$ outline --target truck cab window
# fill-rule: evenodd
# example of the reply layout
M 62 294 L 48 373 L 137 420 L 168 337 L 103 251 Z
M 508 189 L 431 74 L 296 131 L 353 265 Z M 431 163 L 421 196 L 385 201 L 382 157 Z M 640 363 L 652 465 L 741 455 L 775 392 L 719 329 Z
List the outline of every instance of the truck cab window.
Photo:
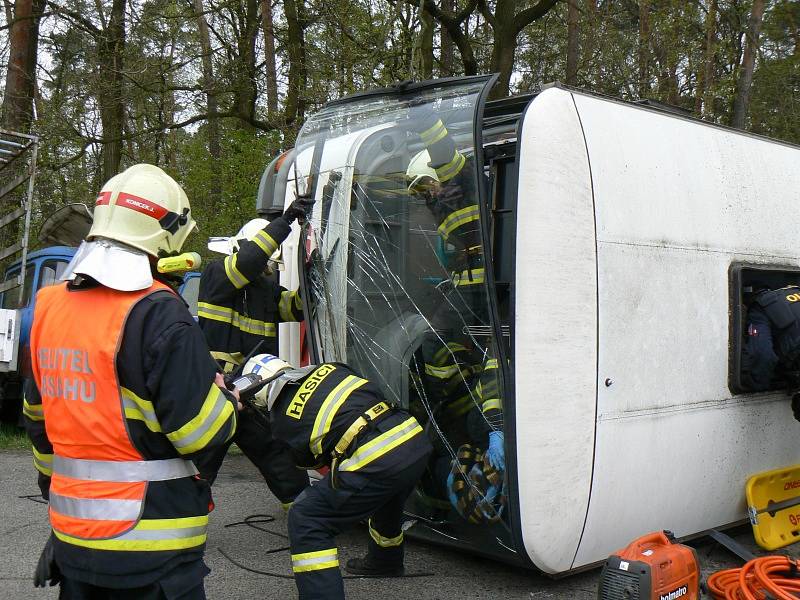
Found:
M 41 266 L 39 281 L 39 289 L 52 285 L 58 282 L 68 263 L 64 261 L 47 261 Z
M 7 290 L 3 294 L 2 308 L 7 309 L 16 309 L 23 308 L 28 305 L 31 297 L 34 285 L 34 280 L 33 275 L 35 267 L 32 265 L 28 267 L 28 272 L 25 280 L 22 301 L 19 301 L 19 285 Z M 19 277 L 19 270 L 7 273 L 6 282 Z

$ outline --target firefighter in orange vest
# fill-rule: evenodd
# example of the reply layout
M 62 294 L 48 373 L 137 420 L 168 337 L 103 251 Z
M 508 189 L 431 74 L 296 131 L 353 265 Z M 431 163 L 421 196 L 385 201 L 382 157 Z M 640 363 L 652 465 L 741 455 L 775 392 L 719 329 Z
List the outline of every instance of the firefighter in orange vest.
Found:
M 37 569 L 37 584 L 61 579 L 61 599 L 205 599 L 203 578 L 209 571 L 203 562 L 210 498 L 209 485 L 198 478 L 192 459 L 227 442 L 235 433 L 238 401 L 226 390 L 200 330 L 180 297 L 154 276 L 156 257 L 178 253 L 195 225 L 185 193 L 174 180 L 156 166 L 139 164 L 108 180 L 97 198 L 93 226 L 64 274 L 65 283 L 42 289 L 38 295 L 31 335 L 32 379 L 26 390 L 24 414 L 44 497 L 49 500 L 49 517 L 53 533 Z

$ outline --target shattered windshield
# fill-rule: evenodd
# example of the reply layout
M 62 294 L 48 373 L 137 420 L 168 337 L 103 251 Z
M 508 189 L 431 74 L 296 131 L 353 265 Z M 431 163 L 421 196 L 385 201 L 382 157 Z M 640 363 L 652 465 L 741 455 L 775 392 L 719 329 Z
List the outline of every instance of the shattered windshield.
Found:
M 502 388 L 489 316 L 490 295 L 485 282 L 474 137 L 476 104 L 485 81 L 426 89 L 418 94 L 372 96 L 328 107 L 306 123 L 297 140 L 297 190 L 314 194 L 315 203 L 311 222 L 304 229 L 303 245 L 309 333 L 318 361 L 344 361 L 381 386 L 386 399 L 408 409 L 424 427 L 436 451 L 407 511 L 436 532 L 459 542 L 509 544 L 502 436 Z

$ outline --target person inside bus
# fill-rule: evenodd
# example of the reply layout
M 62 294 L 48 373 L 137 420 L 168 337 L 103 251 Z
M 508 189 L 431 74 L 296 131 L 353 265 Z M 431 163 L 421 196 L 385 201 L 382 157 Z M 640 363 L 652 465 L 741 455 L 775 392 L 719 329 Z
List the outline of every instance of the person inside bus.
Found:
M 489 324 L 487 305 L 478 195 L 474 174 L 474 156 L 458 150 L 454 140 L 437 114 L 427 104 L 410 108 L 409 126 L 420 138 L 425 147 L 412 158 L 406 172 L 409 193 L 422 197 L 435 220 L 443 250 L 441 257 L 449 279 L 437 287 L 444 297 L 431 318 L 432 331 L 423 344 L 421 351 L 425 374 L 418 374 L 428 398 L 435 398 L 434 412 L 446 439 L 435 441 L 437 458 L 432 466 L 432 475 L 440 494 L 446 495 L 445 482 L 450 469 L 451 454 L 443 445 L 448 444 L 454 449 L 472 441 L 486 452 L 495 468 L 504 471 L 504 442 L 502 428 L 502 406 L 500 402 L 497 363 L 493 341 L 477 340 L 469 328 Z
M 749 391 L 758 392 L 784 387 L 792 397 L 792 409 L 796 419 L 800 421 L 800 287 L 794 285 L 778 289 L 770 289 L 765 286 L 753 286 L 745 289 L 745 300 L 748 305 L 745 336 L 741 360 L 741 383 Z

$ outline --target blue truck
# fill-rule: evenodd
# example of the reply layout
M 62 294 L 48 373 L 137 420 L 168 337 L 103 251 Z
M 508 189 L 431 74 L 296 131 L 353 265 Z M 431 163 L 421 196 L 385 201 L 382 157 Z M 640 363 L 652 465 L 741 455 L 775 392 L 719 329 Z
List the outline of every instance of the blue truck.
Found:
M 0 373 L 0 418 L 5 421 L 16 421 L 20 411 L 22 394 L 22 380 L 30 375 L 29 337 L 37 290 L 57 282 L 77 249 L 67 246 L 53 246 L 28 253 L 26 261 L 27 266 L 23 293 L 21 303 L 19 297 L 19 286 L 11 287 L 0 294 L 1 319 L 0 324 L 4 327 L 10 344 L 17 343 L 16 362 L 7 372 Z M 9 265 L 4 274 L 3 282 L 10 282 L 20 276 L 21 260 Z

